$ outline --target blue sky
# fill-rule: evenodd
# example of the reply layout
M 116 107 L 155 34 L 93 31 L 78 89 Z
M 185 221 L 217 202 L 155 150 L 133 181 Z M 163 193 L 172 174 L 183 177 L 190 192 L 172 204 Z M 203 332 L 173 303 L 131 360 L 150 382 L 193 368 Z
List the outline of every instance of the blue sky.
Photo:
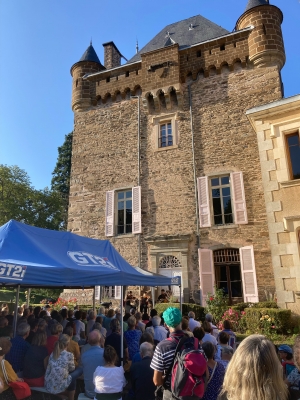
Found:
M 131 58 L 135 52 L 136 37 L 141 48 L 166 25 L 196 15 L 200 14 L 230 31 L 234 28 L 237 19 L 244 11 L 247 0 L 217 0 L 203 1 L 169 0 L 159 1 L 117 0 L 113 1 L 93 0 L 0 0 L 0 46 L 1 52 L 0 75 L 0 164 L 17 165 L 27 171 L 34 186 L 39 189 L 49 186 L 57 157 L 57 147 L 63 143 L 65 134 L 71 132 L 73 127 L 73 114 L 71 108 L 71 84 L 70 67 L 78 61 L 88 46 L 91 38 L 99 58 L 103 63 L 103 50 L 102 43 L 113 40 L 125 58 Z M 299 75 L 300 55 L 299 37 L 300 15 L 300 0 L 270 0 L 271 4 L 278 6 L 284 13 L 283 31 L 287 61 L 282 73 L 286 97 L 300 93 L 300 79 Z

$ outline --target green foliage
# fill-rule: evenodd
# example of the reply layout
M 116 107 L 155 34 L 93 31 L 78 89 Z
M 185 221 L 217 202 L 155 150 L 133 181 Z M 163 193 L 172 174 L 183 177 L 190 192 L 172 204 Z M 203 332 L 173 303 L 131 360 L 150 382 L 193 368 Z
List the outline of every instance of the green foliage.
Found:
M 242 303 L 237 303 L 231 306 L 232 309 L 236 311 L 243 311 L 247 308 L 278 308 L 278 306 L 276 302 L 270 301 L 263 301 L 265 302 L 252 303 L 248 303 L 240 302 Z
M 62 146 L 58 147 L 58 156 L 56 165 L 52 174 L 53 176 L 51 182 L 51 189 L 59 195 L 62 203 L 63 211 L 63 221 L 61 229 L 67 229 L 67 220 L 69 197 L 71 166 L 72 146 L 73 132 L 72 132 L 65 136 L 65 140 Z
M 39 289 L 35 288 L 32 288 L 31 291 L 31 298 L 34 298 L 36 302 L 37 303 L 45 298 L 54 298 L 54 299 L 58 298 L 62 291 L 62 289 L 44 288 Z M 36 301 L 39 297 L 41 299 L 38 301 Z
M 0 164 L 0 226 L 12 219 L 31 225 L 43 228 L 54 229 L 56 230 L 60 228 L 61 223 L 62 205 L 60 196 L 56 192 L 50 191 L 47 187 L 43 190 L 36 190 L 32 187 L 28 174 L 17 166 L 8 166 Z
M 225 329 L 223 325 L 225 320 L 226 320 L 230 321 L 231 325 L 233 331 L 242 333 L 246 332 L 247 328 L 246 322 L 245 311 L 232 310 L 234 309 L 232 308 L 228 308 L 230 309 L 226 310 L 221 319 L 217 325 L 220 330 L 221 330 Z
M 281 309 L 276 308 L 272 309 L 262 308 L 255 308 L 253 307 L 245 309 L 246 314 L 246 318 L 247 328 L 251 333 L 262 333 L 269 336 L 275 333 L 286 333 L 290 329 L 291 325 L 291 310 Z
M 215 287 L 215 294 L 209 294 L 207 295 L 206 304 L 207 304 L 206 308 L 207 312 L 212 314 L 216 322 L 220 321 L 224 313 L 228 308 L 229 301 L 228 296 L 229 295 L 224 294 L 224 293 L 223 289 L 219 289 Z
M 190 303 L 183 303 L 182 306 L 182 314 L 186 316 L 187 315 L 189 311 L 194 311 L 196 320 L 199 320 L 204 321 L 205 317 L 205 308 L 199 305 Z M 159 315 L 164 312 L 167 308 L 172 307 L 180 308 L 180 304 L 178 303 L 157 303 L 156 305 L 155 303 L 155 308 Z

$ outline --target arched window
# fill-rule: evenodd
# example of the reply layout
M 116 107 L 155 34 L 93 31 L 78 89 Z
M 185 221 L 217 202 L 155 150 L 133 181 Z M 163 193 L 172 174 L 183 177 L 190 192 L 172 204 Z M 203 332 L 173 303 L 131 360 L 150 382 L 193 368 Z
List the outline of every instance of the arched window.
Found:
M 162 258 L 159 263 L 159 268 L 181 268 L 182 266 L 179 260 L 174 256 L 166 256 Z
M 148 108 L 150 112 L 155 111 L 155 107 L 153 95 L 150 92 L 147 97 L 148 107 Z
M 172 90 L 170 92 L 170 98 L 171 106 L 173 107 L 177 107 L 178 105 L 178 103 L 176 91 L 173 87 Z
M 159 97 L 160 107 L 163 109 L 167 108 L 166 107 L 166 102 L 164 94 L 163 90 L 162 92 L 161 90 L 158 96 Z

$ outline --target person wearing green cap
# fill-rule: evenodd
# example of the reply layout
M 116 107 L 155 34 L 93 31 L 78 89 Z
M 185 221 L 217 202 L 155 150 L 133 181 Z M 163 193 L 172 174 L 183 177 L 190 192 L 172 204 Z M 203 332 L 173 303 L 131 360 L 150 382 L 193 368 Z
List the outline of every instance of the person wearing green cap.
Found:
M 170 332 L 170 337 L 158 343 L 155 350 L 150 366 L 154 371 L 153 381 L 156 386 L 164 386 L 163 396 L 163 400 L 169 400 L 173 399 L 172 394 L 170 390 L 170 386 L 171 374 L 168 375 L 167 379 L 165 379 L 165 375 L 170 366 L 173 364 L 176 348 L 181 338 L 185 336 L 185 334 L 182 330 L 181 322 L 182 320 L 182 315 L 179 309 L 171 307 L 164 311 L 163 316 L 165 323 L 168 327 Z

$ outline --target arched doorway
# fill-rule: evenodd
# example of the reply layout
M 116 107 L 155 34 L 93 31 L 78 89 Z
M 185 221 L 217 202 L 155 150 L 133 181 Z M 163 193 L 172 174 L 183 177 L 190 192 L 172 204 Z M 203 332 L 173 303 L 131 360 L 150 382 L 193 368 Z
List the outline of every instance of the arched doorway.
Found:
M 230 248 L 226 249 L 217 250 L 213 252 L 213 256 L 215 273 L 215 283 L 217 288 L 222 288 L 229 297 L 229 303 L 231 304 L 241 302 L 243 301 L 243 287 L 241 270 L 240 259 L 240 254 L 239 249 L 234 249 Z
M 170 277 L 180 276 L 182 279 L 182 266 L 179 260 L 179 259 L 174 256 L 170 255 L 161 258 L 159 262 L 159 274 Z M 180 295 L 180 287 L 178 286 L 171 286 L 170 288 L 168 287 L 162 287 L 159 289 L 171 290 L 173 296 L 179 299 Z

